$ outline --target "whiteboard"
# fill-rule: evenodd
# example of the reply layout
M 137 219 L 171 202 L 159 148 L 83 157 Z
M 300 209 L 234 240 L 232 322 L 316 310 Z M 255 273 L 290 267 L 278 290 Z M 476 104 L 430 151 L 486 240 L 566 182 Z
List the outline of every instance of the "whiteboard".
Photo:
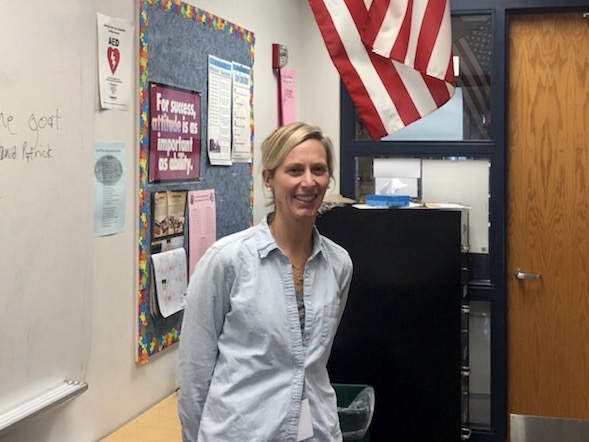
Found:
M 93 61 L 96 24 L 90 1 L 62 0 L 57 4 L 43 0 L 0 0 L 0 171 L 0 403 L 0 413 L 66 379 L 83 380 L 88 359 L 91 327 L 92 251 L 92 143 L 94 84 Z

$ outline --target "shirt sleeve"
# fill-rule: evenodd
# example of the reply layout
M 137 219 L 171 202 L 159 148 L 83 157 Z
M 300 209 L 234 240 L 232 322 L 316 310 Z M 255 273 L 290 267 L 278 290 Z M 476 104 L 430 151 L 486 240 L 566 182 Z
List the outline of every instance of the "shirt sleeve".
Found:
M 351 259 L 348 253 L 346 252 L 341 274 L 340 279 L 340 307 L 338 319 L 338 327 L 344 312 L 348 297 L 352 279 L 353 271 L 353 264 Z
M 218 356 L 217 340 L 222 330 L 225 316 L 229 309 L 230 275 L 219 250 L 212 246 L 199 261 L 190 280 L 187 291 L 186 303 L 181 330 L 178 357 L 178 380 L 179 388 L 178 411 L 182 429 L 183 442 L 196 442 L 200 425 L 202 412 Z

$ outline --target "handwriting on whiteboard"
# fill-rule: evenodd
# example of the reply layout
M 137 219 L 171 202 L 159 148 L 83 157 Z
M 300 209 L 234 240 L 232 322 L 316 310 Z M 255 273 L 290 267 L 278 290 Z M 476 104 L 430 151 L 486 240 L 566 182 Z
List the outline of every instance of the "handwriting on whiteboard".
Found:
M 26 117 L 20 119 L 8 109 L 4 109 L 0 102 L 0 162 L 20 161 L 29 162 L 41 160 L 50 160 L 55 156 L 51 141 L 61 129 L 62 123 L 59 108 L 52 109 L 48 112 L 37 112 L 25 113 Z

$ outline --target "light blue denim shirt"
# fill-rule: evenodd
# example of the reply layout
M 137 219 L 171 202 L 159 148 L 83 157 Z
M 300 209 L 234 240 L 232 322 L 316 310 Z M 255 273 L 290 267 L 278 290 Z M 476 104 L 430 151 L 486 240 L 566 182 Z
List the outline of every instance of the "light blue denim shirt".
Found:
M 180 388 L 178 405 L 184 441 L 215 442 L 269 442 L 296 441 L 301 400 L 305 397 L 309 399 L 314 435 L 311 441 L 333 442 L 342 440 L 337 413 L 335 392 L 331 386 L 326 366 L 334 337 L 346 303 L 352 275 L 352 260 L 343 248 L 314 231 L 313 251 L 305 266 L 304 277 L 305 323 L 301 332 L 290 261 L 277 247 L 265 218 L 260 224 L 221 239 L 211 246 L 198 263 L 190 280 L 179 346 L 178 379 Z

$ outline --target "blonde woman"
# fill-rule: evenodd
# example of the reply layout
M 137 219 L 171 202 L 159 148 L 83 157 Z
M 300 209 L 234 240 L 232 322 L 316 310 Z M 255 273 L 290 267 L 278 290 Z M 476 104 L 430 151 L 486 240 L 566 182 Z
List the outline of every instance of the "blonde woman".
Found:
M 178 375 L 180 389 L 179 411 L 184 441 L 215 442 L 257 441 L 261 442 L 306 440 L 331 442 L 342 440 L 337 413 L 335 392 L 331 386 L 326 366 L 334 337 L 346 303 L 352 275 L 352 261 L 345 250 L 319 233 L 315 227 L 315 219 L 333 174 L 334 156 L 331 140 L 318 128 L 304 123 L 294 123 L 277 129 L 262 143 L 263 181 L 270 193 L 273 211 L 257 225 L 221 239 L 212 245 L 197 265 L 189 285 L 180 341 Z

